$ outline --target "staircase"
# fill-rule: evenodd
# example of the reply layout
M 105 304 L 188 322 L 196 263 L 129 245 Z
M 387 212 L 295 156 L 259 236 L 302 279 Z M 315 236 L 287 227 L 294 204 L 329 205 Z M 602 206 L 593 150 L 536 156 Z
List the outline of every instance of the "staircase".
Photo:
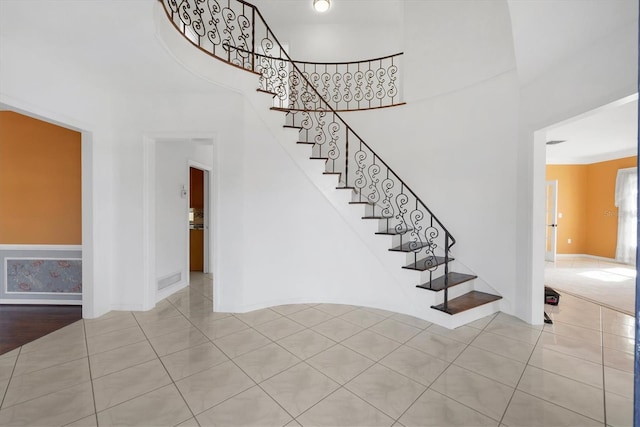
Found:
M 430 307 L 451 316 L 474 310 L 483 315 L 490 314 L 483 307 L 489 307 L 490 312 L 496 311 L 500 296 L 476 290 L 472 285 L 477 276 L 468 271 L 464 273 L 449 271 L 452 263 L 451 249 L 457 241 L 443 224 L 409 187 L 340 116 L 339 112 L 398 106 L 403 103 L 399 100 L 397 73 L 402 54 L 362 61 L 337 63 L 312 63 L 291 60 L 268 26 L 257 8 L 241 0 L 161 0 L 168 18 L 182 35 L 201 50 L 218 59 L 236 67 L 255 73 L 259 81 L 258 91 L 272 97 L 272 111 L 284 115 L 284 127 L 298 131 L 297 144 L 309 147 L 309 161 L 323 162 L 325 175 L 335 176 L 337 189 L 349 192 L 350 204 L 362 206 L 362 221 L 377 221 L 377 234 L 390 240 L 389 251 L 406 255 L 402 269 L 414 271 L 419 278 L 417 288 L 437 293 L 436 301 L 443 301 Z

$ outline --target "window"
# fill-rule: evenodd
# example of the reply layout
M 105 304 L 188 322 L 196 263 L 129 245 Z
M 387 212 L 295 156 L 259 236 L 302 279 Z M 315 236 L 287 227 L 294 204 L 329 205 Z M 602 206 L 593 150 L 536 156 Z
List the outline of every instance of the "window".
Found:
M 638 181 L 637 168 L 620 169 L 617 174 L 615 194 L 615 204 L 618 208 L 618 229 L 616 253 L 616 261 L 623 262 L 629 264 L 635 264 L 637 244 L 637 211 Z

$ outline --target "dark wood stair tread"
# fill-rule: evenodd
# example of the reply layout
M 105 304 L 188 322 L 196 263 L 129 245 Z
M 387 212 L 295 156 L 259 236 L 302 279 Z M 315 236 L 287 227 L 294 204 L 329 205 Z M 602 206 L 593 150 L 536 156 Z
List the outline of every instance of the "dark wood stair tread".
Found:
M 315 142 L 301 141 L 297 141 L 296 143 L 298 144 L 311 145 L 315 145 Z M 297 129 L 301 129 L 303 128 L 299 128 Z
M 396 235 L 400 235 L 405 234 L 413 230 L 410 228 L 402 229 L 398 230 L 394 229 L 389 229 L 385 231 L 380 231 L 375 233 L 375 234 L 380 235 L 392 235 L 390 236 Z
M 421 259 L 414 263 L 402 267 L 402 268 L 414 270 L 423 271 L 436 267 L 445 263 L 445 257 L 435 256 L 432 255 L 426 258 Z M 453 261 L 455 258 L 449 257 L 448 261 Z
M 302 126 L 292 125 L 283 125 L 283 128 L 300 129 L 302 129 Z
M 273 96 L 277 96 L 277 93 L 274 92 L 269 90 L 259 88 L 255 91 L 266 94 Z M 276 107 L 271 107 L 271 109 L 276 109 Z M 284 110 L 287 111 L 289 110 Z
M 413 252 L 423 248 L 429 246 L 429 242 L 419 242 L 411 241 L 403 244 L 399 246 L 392 248 L 389 249 L 389 251 L 400 252 Z
M 448 301 L 447 310 L 444 309 L 444 303 L 430 307 L 437 310 L 442 311 L 448 314 L 454 315 L 488 303 L 501 299 L 503 297 L 478 291 L 473 291 Z
M 448 288 L 455 286 L 477 278 L 477 275 L 472 275 L 454 272 L 451 272 L 447 274 L 448 280 Z M 442 291 L 445 287 L 445 277 L 444 275 L 432 280 L 430 284 L 429 282 L 416 286 L 416 287 L 433 291 Z

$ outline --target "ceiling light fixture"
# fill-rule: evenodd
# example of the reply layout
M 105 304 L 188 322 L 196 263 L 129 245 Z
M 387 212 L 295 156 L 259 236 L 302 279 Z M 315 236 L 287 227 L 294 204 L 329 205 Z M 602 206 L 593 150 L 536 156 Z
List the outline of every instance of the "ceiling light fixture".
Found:
M 565 140 L 551 140 L 546 142 L 546 145 L 556 145 L 567 141 Z
M 330 7 L 330 0 L 313 0 L 313 5 L 314 9 L 318 12 L 326 12 Z

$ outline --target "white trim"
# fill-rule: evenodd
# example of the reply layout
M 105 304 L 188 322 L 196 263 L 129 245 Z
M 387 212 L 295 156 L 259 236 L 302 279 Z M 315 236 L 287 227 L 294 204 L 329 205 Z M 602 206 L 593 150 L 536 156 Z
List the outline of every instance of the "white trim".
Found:
M 561 258 L 566 259 L 576 257 L 581 257 L 593 259 L 598 260 L 600 260 L 623 265 L 634 265 L 632 264 L 628 264 L 619 262 L 615 258 L 611 258 L 598 256 L 587 254 L 557 254 L 557 258 Z
M 10 250 L 19 251 L 82 251 L 82 245 L 45 245 L 23 244 L 0 244 L 0 251 L 12 251 Z
M 638 153 L 636 148 L 632 148 L 630 149 L 622 150 L 614 152 L 597 154 L 592 156 L 576 157 L 558 159 L 551 157 L 547 158 L 546 163 L 548 165 L 582 165 L 598 163 L 608 161 L 616 160 L 628 157 L 636 156 Z
M 53 300 L 31 299 L 0 299 L 0 305 L 24 304 L 31 305 L 83 305 L 83 300 Z

